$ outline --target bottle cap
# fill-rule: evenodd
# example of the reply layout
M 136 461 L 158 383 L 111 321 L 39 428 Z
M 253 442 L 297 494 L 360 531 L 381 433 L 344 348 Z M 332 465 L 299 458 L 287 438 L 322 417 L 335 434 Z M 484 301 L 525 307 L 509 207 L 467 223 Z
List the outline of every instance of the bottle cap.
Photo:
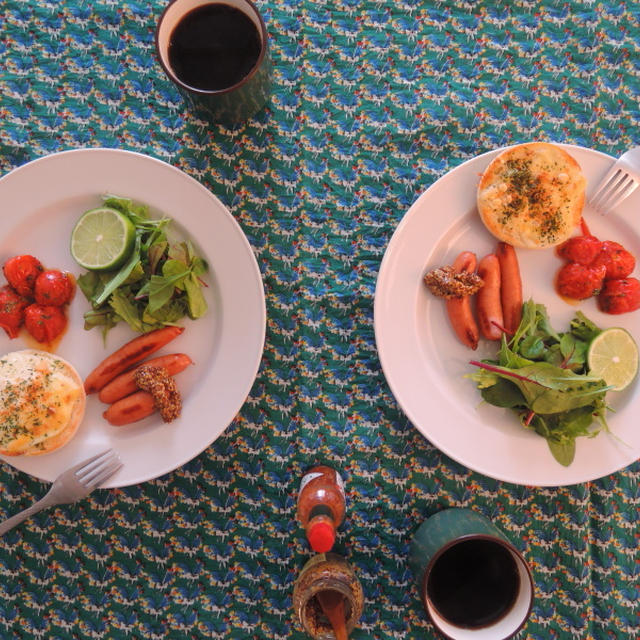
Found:
M 331 550 L 335 541 L 335 531 L 333 526 L 328 522 L 324 520 L 320 520 L 311 524 L 307 531 L 307 537 L 310 544 L 314 551 L 318 553 L 324 553 Z

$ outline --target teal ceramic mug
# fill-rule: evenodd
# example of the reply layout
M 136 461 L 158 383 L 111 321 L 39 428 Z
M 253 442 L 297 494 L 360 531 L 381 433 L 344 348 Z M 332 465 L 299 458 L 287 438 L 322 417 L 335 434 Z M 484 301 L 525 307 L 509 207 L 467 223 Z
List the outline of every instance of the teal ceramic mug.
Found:
M 423 522 L 414 534 L 410 548 L 409 564 L 416 579 L 423 605 L 434 626 L 446 637 L 455 640 L 503 640 L 511 637 L 521 629 L 530 615 L 533 599 L 534 587 L 530 568 L 522 555 L 499 529 L 483 516 L 469 509 L 452 508 L 438 512 Z
M 228 125 L 242 122 L 256 114 L 265 104 L 270 96 L 272 80 L 272 70 L 267 31 L 263 18 L 251 0 L 174 0 L 167 5 L 160 18 L 156 31 L 156 50 L 162 68 L 197 115 L 213 122 Z

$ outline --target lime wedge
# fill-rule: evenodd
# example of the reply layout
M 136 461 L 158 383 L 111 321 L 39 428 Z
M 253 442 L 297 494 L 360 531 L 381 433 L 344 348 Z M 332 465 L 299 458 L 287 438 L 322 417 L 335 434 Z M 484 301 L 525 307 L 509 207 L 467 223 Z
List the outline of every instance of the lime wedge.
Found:
M 604 380 L 606 384 L 612 386 L 613 390 L 620 391 L 627 387 L 634 379 L 638 371 L 638 349 L 633 337 L 623 328 L 610 328 L 603 331 L 594 338 L 589 347 L 587 357 L 587 363 L 591 374 Z
M 119 211 L 105 206 L 90 210 L 83 214 L 74 227 L 71 237 L 71 255 L 79 265 L 89 270 L 111 270 L 120 266 L 129 256 L 133 248 L 135 239 L 135 227 L 128 217 Z

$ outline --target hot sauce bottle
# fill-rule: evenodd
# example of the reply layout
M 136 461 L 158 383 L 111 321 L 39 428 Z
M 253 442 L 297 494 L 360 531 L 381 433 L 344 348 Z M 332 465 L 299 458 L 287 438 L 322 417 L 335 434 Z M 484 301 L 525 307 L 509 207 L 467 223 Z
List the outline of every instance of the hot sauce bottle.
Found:
M 298 519 L 305 528 L 307 538 L 313 550 L 319 553 L 324 553 L 330 551 L 335 543 L 336 531 L 344 519 L 346 504 L 344 486 L 341 476 L 332 468 L 325 465 L 316 465 L 308 470 L 302 478 L 298 496 L 297 509 Z

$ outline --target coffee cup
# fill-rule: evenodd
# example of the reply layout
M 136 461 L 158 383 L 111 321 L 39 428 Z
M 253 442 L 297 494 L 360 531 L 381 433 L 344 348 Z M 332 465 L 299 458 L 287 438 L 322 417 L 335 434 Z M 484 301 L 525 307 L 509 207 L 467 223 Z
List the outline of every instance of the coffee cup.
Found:
M 156 49 L 161 66 L 197 115 L 213 122 L 228 125 L 244 121 L 256 114 L 265 104 L 270 94 L 272 78 L 272 66 L 265 23 L 256 6 L 249 0 L 172 0 L 163 12 L 156 28 Z
M 529 617 L 533 602 L 534 586 L 531 571 L 525 559 L 498 527 L 472 509 L 452 508 L 438 512 L 419 525 L 411 541 L 409 563 L 417 582 L 423 606 L 435 627 L 447 638 L 454 640 L 504 640 L 511 637 L 521 629 Z

